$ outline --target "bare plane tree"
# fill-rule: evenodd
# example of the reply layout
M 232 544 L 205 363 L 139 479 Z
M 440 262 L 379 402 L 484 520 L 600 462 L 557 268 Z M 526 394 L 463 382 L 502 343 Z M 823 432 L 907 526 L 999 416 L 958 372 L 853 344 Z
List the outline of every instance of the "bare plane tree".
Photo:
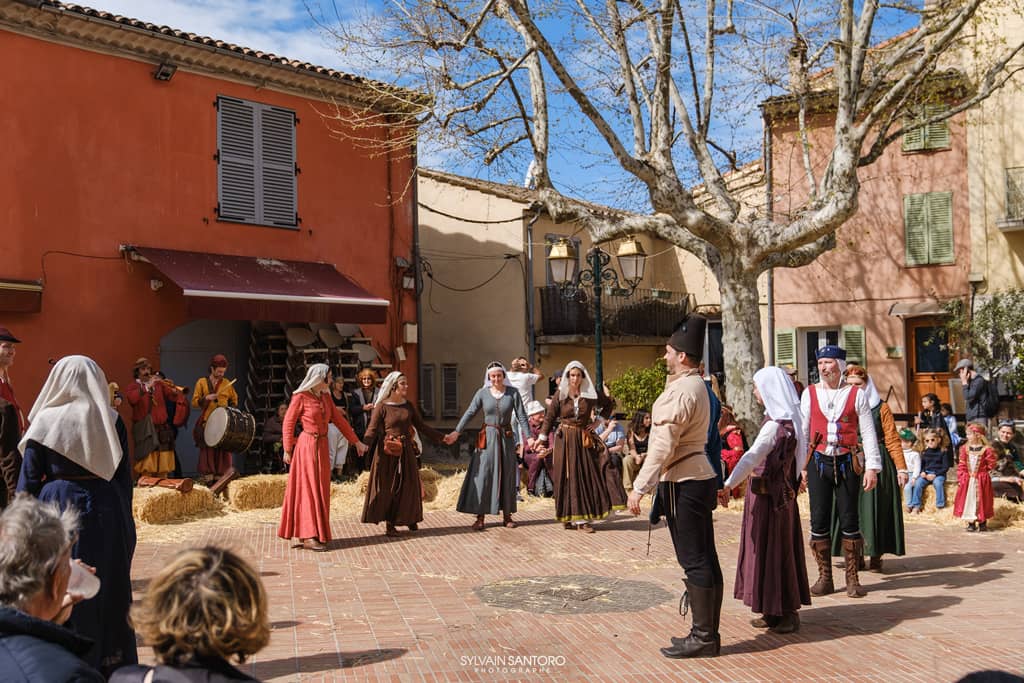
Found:
M 764 363 L 756 278 L 770 268 L 804 266 L 835 245 L 836 230 L 858 210 L 858 169 L 877 160 L 886 147 L 907 131 L 906 112 L 925 97 L 930 82 L 961 65 L 956 57 L 978 36 L 978 25 L 1004 12 L 1020 12 L 1019 0 L 929 0 L 925 3 L 836 0 L 813 3 L 792 0 L 383 0 L 383 8 L 354 21 L 332 24 L 339 48 L 356 66 L 382 74 L 381 99 L 394 98 L 393 84 L 426 93 L 433 103 L 418 118 L 419 135 L 484 161 L 517 167 L 555 220 L 577 220 L 599 242 L 638 233 L 651 233 L 698 256 L 714 274 L 720 286 L 727 384 L 742 387 Z M 759 134 L 738 152 L 732 135 L 739 114 L 758 122 L 756 104 L 767 97 L 788 99 L 802 144 L 808 196 L 800 210 L 778 217 L 763 207 L 752 211 L 730 187 L 727 173 L 761 146 Z M 592 153 L 597 144 L 621 171 L 624 190 L 641 190 L 642 210 L 609 214 L 560 190 L 575 181 L 553 172 L 552 154 Z M 1021 68 L 1022 41 L 982 49 L 988 57 L 964 76 L 971 82 L 956 102 L 932 120 L 915 119 L 914 128 L 953 116 L 986 98 Z M 338 132 L 351 136 L 379 122 L 380 113 L 337 108 Z M 809 118 L 824 105 L 830 115 L 831 151 L 810 149 Z M 748 421 L 759 413 L 748 391 L 734 391 L 729 398 Z M 412 106 L 394 114 L 408 119 Z

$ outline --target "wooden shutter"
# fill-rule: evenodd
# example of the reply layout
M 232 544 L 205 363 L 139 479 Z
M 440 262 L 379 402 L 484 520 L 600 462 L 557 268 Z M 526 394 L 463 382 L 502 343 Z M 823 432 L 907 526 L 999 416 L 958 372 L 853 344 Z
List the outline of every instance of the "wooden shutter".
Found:
M 218 100 L 218 190 L 219 217 L 231 220 L 254 222 L 258 221 L 256 176 L 257 142 L 256 138 L 257 120 L 256 106 L 252 103 L 221 96 Z
M 953 263 L 955 259 L 953 239 L 952 192 L 935 192 L 927 194 L 928 240 L 928 263 L 935 264 Z
M 785 365 L 791 365 L 797 368 L 797 336 L 795 328 L 775 329 L 775 364 L 780 366 Z
M 907 131 L 903 136 L 902 145 L 903 151 L 916 151 L 924 149 L 924 142 L 925 136 L 924 127 L 920 126 Z M 904 125 L 908 126 L 914 124 L 918 118 L 909 116 L 904 119 Z
M 863 367 L 867 368 L 867 359 L 865 333 L 865 327 L 858 325 L 843 325 L 840 330 L 840 345 L 847 351 L 847 362 L 856 362 Z
M 1008 220 L 1019 220 L 1024 219 L 1024 167 L 1006 168 L 1006 203 L 1005 218 Z
M 458 417 L 458 378 L 457 365 L 453 364 L 446 364 L 442 366 L 442 417 Z
M 905 244 L 905 258 L 907 266 L 922 265 L 928 263 L 928 243 L 926 194 L 909 194 L 904 196 Z
M 435 415 L 435 366 L 432 364 L 422 364 L 420 370 L 419 402 L 421 412 L 424 418 L 433 418 Z
M 924 149 L 945 149 L 950 147 L 950 141 L 949 124 L 948 119 L 937 122 L 934 122 L 923 127 L 924 135 Z M 948 106 L 944 104 L 925 105 L 923 115 L 925 119 L 945 113 L 948 109 Z
M 295 227 L 297 210 L 296 201 L 295 148 L 295 112 L 261 104 L 259 133 L 260 149 L 260 192 L 257 199 L 261 209 L 260 223 Z

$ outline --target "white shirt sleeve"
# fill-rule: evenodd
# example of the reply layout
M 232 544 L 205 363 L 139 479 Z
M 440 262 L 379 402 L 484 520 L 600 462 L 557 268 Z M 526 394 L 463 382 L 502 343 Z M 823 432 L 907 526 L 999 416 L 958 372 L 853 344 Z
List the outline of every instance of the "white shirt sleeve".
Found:
M 761 428 L 754 442 L 745 454 L 741 458 L 725 482 L 724 487 L 733 488 L 744 481 L 756 467 L 763 463 L 767 456 L 774 448 L 778 426 L 775 421 L 768 421 Z
M 855 405 L 858 417 L 858 421 L 865 458 L 865 469 L 879 471 L 883 468 L 871 409 L 865 392 L 858 390 Z

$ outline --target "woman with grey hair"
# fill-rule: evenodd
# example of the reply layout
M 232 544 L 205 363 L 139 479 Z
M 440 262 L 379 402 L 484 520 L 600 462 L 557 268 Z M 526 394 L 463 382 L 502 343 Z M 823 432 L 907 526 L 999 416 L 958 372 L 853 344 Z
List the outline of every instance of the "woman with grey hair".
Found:
M 17 490 L 28 492 L 44 502 L 54 502 L 62 509 L 75 508 L 80 515 L 81 529 L 71 553 L 95 568 L 102 585 L 97 596 L 81 604 L 70 618 L 69 627 L 95 641 L 85 660 L 106 675 L 122 665 L 138 663 L 135 635 L 127 620 L 132 596 L 130 569 L 137 538 L 132 513 L 132 484 L 125 426 L 110 405 L 106 375 L 92 359 L 78 355 L 61 358 L 53 367 L 29 415 L 30 426 L 19 445 L 24 457 Z
M 69 618 L 73 605 L 82 597 L 69 595 L 68 588 L 71 572 L 71 549 L 78 527 L 78 513 L 70 508 L 62 511 L 55 505 L 42 503 L 21 493 L 0 515 L 0 670 L 5 680 L 62 682 L 67 681 L 103 681 L 104 677 L 80 658 L 90 649 L 92 642 L 61 626 Z

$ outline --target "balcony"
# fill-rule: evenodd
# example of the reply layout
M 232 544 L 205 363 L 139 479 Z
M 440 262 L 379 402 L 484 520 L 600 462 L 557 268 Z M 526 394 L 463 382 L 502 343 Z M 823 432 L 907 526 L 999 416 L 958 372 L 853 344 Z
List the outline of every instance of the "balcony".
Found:
M 690 308 L 690 297 L 686 293 L 647 289 L 636 289 L 632 296 L 623 296 L 620 289 L 606 288 L 602 291 L 602 323 L 603 335 L 609 337 L 661 338 L 670 336 L 678 322 L 687 315 Z M 539 335 L 548 337 L 565 336 L 581 336 L 589 338 L 594 334 L 593 290 L 582 288 L 576 298 L 567 300 L 557 286 L 537 287 L 541 309 Z

